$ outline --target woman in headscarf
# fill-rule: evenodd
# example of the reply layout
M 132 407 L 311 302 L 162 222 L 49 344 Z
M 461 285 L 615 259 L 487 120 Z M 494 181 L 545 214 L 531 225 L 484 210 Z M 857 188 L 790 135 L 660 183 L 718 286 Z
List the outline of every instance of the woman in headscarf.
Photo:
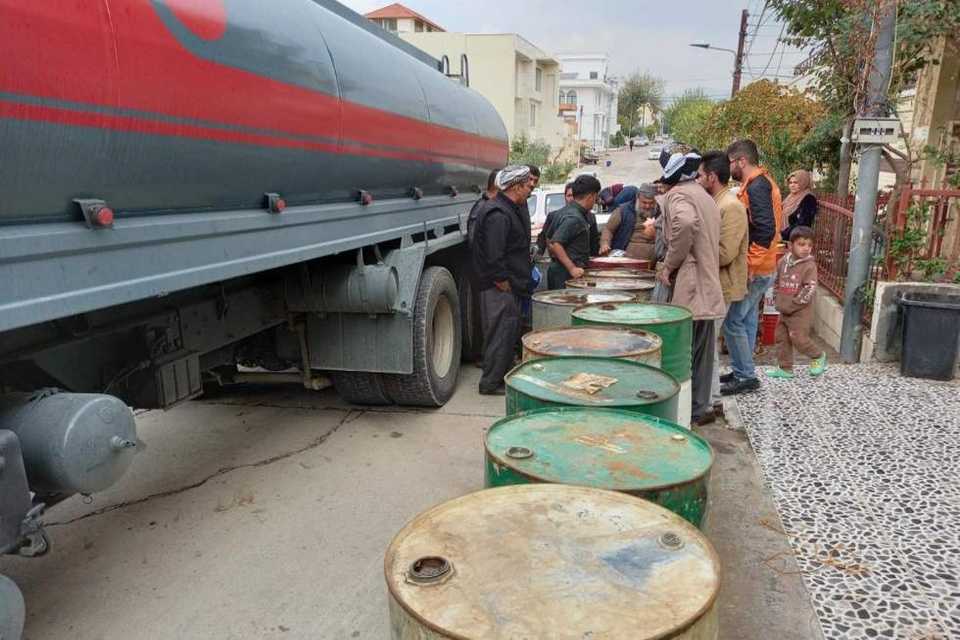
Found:
M 795 227 L 804 226 L 812 228 L 818 207 L 817 197 L 811 192 L 812 178 L 810 172 L 803 170 L 797 170 L 790 174 L 788 178 L 789 195 L 783 201 L 783 217 L 787 224 L 781 231 L 781 238 L 785 241 L 789 240 L 790 234 Z

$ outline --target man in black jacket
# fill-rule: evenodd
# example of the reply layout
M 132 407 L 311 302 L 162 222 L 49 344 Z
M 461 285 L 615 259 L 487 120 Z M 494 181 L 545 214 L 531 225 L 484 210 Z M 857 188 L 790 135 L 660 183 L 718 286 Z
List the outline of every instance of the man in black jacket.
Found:
M 516 344 L 520 337 L 521 325 L 521 297 L 529 295 L 531 273 L 529 217 L 524 215 L 524 207 L 532 189 L 529 167 L 524 166 L 508 166 L 497 175 L 497 185 L 500 191 L 483 205 L 478 214 L 472 250 L 473 263 L 480 292 L 480 306 L 484 340 L 483 374 L 479 384 L 480 393 L 486 395 L 501 395 L 505 393 L 504 376 L 513 364 Z

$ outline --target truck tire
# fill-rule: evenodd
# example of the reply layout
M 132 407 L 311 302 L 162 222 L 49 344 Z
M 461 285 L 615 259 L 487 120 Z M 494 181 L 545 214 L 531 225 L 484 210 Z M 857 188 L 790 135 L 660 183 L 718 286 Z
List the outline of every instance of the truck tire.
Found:
M 477 362 L 482 356 L 483 340 L 478 293 L 466 268 L 461 273 L 461 277 L 458 285 L 462 334 L 462 345 L 461 350 L 462 360 L 466 362 Z
M 375 406 L 390 405 L 394 403 L 385 389 L 384 380 L 384 374 L 364 372 L 335 371 L 330 373 L 330 377 L 335 389 L 342 398 L 352 404 Z
M 386 389 L 393 401 L 400 405 L 434 407 L 442 406 L 454 393 L 459 373 L 462 334 L 460 324 L 459 297 L 455 280 L 449 271 L 442 267 L 427 267 L 420 278 L 414 314 L 414 372 L 408 375 L 392 374 L 384 376 Z

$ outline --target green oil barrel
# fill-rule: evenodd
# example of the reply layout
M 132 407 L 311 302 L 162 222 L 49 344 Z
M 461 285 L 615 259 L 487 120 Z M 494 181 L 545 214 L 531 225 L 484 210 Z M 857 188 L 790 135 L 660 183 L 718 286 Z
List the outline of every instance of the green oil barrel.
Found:
M 719 560 L 710 542 L 690 523 L 654 503 L 621 493 L 584 487 L 553 484 L 530 484 L 483 490 L 443 503 L 419 515 L 401 529 L 387 549 L 384 562 L 392 640 L 582 639 L 677 640 L 715 640 L 718 636 L 716 600 L 719 589 Z
M 510 416 L 525 411 L 550 407 L 579 406 L 623 409 L 676 421 L 678 409 L 679 384 L 671 375 L 657 368 L 642 363 L 616 358 L 573 356 L 529 360 L 515 367 L 506 377 L 506 415 Z
M 573 310 L 571 321 L 574 326 L 593 325 L 604 325 L 621 326 L 649 331 L 662 337 L 661 368 L 671 374 L 681 383 L 680 406 L 677 421 L 684 426 L 689 426 L 691 409 L 691 384 L 693 317 L 689 309 L 676 305 L 635 302 L 607 302 L 598 304 L 588 304 Z
M 699 527 L 703 520 L 707 505 L 707 485 L 713 461 L 712 449 L 705 440 L 677 424 L 653 417 L 620 410 L 573 407 L 524 412 L 498 421 L 488 431 L 485 438 L 485 487 L 535 483 L 570 484 L 625 492 L 657 503 Z
M 658 334 L 662 339 L 662 368 L 682 382 L 691 379 L 691 352 L 693 328 L 693 315 L 687 308 L 676 305 L 635 302 L 604 302 L 589 304 L 579 307 L 572 312 L 572 322 L 573 326 L 592 325 L 611 325 L 643 330 Z
M 622 358 L 660 367 L 661 361 L 662 339 L 657 335 L 649 332 L 618 327 L 582 327 L 555 328 L 529 332 L 522 339 L 524 360 L 547 357 L 592 356 Z

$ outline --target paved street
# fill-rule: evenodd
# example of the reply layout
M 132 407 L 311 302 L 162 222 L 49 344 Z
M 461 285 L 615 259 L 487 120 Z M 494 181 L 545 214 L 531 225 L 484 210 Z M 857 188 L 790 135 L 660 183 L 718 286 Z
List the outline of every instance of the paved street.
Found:
M 383 554 L 394 534 L 414 515 L 440 502 L 483 487 L 482 431 L 503 414 L 503 399 L 477 395 L 478 368 L 465 364 L 457 394 L 443 409 L 434 411 L 391 408 L 361 411 L 342 402 L 333 391 L 309 392 L 295 386 L 233 387 L 166 412 L 152 411 L 138 416 L 140 435 L 148 446 L 119 485 L 87 502 L 77 496 L 53 508 L 46 517 L 54 549 L 43 559 L 2 558 L 0 569 L 19 583 L 29 604 L 26 638 L 93 640 L 134 639 L 388 638 Z M 718 550 L 723 567 L 719 609 L 723 639 L 820 640 L 819 626 L 746 434 L 721 424 L 701 431 L 715 449 L 706 532 Z M 602 170 L 604 180 L 633 181 L 654 164 L 639 152 L 611 154 L 613 165 Z

